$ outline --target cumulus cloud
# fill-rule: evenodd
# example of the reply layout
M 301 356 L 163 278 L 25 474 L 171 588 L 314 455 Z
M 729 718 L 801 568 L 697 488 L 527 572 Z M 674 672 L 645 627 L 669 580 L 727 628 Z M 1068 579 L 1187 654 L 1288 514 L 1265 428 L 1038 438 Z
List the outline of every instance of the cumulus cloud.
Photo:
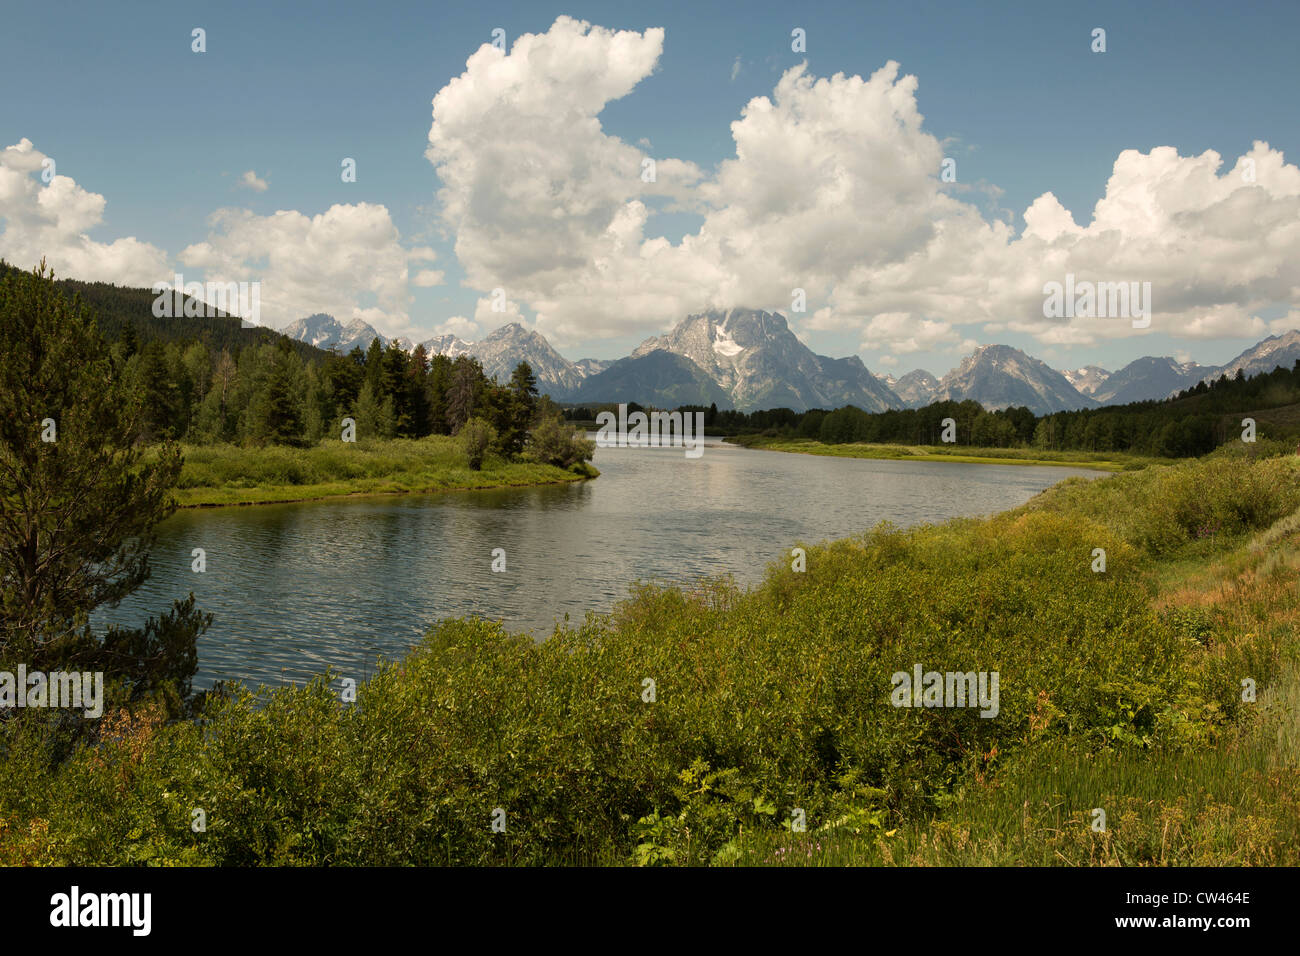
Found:
M 236 207 L 218 210 L 209 219 L 209 237 L 184 249 L 178 258 L 186 268 L 202 272 L 186 276 L 187 281 L 260 282 L 261 322 L 277 327 L 312 312 L 329 312 L 345 320 L 360 318 L 395 334 L 415 332 L 409 323 L 410 286 L 429 287 L 443 283 L 443 271 L 419 267 L 436 261 L 433 249 L 405 247 L 384 205 L 336 205 L 315 217 L 284 209 L 266 217 Z M 148 287 L 172 281 L 175 271 L 163 250 L 129 236 L 105 243 L 92 240 L 87 233 L 103 221 L 105 197 L 85 190 L 67 176 L 50 175 L 48 157 L 24 139 L 0 152 L 0 257 L 28 269 L 44 257 L 60 276 Z M 268 187 L 251 169 L 242 176 L 238 184 L 260 191 Z
M 506 298 L 501 299 L 494 296 L 477 299 L 473 321 L 481 328 L 491 330 L 507 324 L 516 323 L 525 325 L 529 324 L 522 312 L 519 301 Z
M 962 337 L 949 322 L 920 318 L 906 312 L 877 314 L 868 322 L 863 335 L 861 346 L 865 350 L 885 349 L 904 354 L 925 351 L 966 351 L 976 346 L 974 340 Z
M 1269 323 L 1269 329 L 1272 334 L 1279 334 L 1296 329 L 1300 329 L 1300 310 L 1293 309 L 1284 316 Z
M 159 248 L 130 236 L 103 243 L 90 238 L 88 232 L 102 223 L 106 201 L 103 195 L 87 191 L 65 175 L 49 175 L 46 170 L 58 171 L 46 155 L 35 148 L 31 141 L 24 138 L 0 152 L 0 257 L 23 268 L 32 268 L 44 257 L 59 276 L 132 285 L 150 285 L 167 271 L 167 255 Z M 43 183 L 42 174 L 49 176 L 48 184 Z
M 258 192 L 265 192 L 269 187 L 265 179 L 259 178 L 253 170 L 249 170 L 243 173 L 239 181 L 240 186 L 251 189 Z
M 186 267 L 203 270 L 205 280 L 219 282 L 259 281 L 262 323 L 276 327 L 313 312 L 328 312 L 345 321 L 358 317 L 381 327 L 391 334 L 409 334 L 409 268 L 412 263 L 432 262 L 436 254 L 429 248 L 405 248 L 385 206 L 367 203 L 337 204 L 315 217 L 284 209 L 264 217 L 242 209 L 220 209 L 211 216 L 209 238 L 184 249 L 179 258 Z
M 612 31 L 561 16 L 546 34 L 519 36 L 508 55 L 487 43 L 469 58 L 464 74 L 450 81 L 434 98 L 426 155 L 443 181 L 439 195 L 442 219 L 456 235 L 455 250 L 470 286 L 485 291 L 503 287 L 511 298 L 524 301 L 537 313 L 538 327 L 562 340 L 655 326 L 686 302 L 698 303 L 701 290 L 720 279 L 688 249 L 644 241 L 643 228 L 650 213 L 646 201 L 685 200 L 702 174 L 693 163 L 655 156 L 604 132 L 597 117 L 607 103 L 625 96 L 654 69 L 662 50 L 664 30 Z M 654 273 L 644 294 L 631 291 L 637 271 Z M 655 160 L 653 181 L 644 181 L 645 159 Z
M 453 316 L 433 328 L 433 337 L 444 335 L 454 335 L 466 341 L 475 341 L 482 335 L 483 329 L 477 322 L 463 316 Z
M 1109 337 L 1146 334 L 1122 319 L 1045 318 L 1043 285 L 1072 273 L 1080 280 L 1152 282 L 1152 330 L 1185 338 L 1254 335 L 1269 327 L 1257 313 L 1295 300 L 1300 290 L 1300 170 L 1261 141 L 1228 170 L 1214 151 L 1186 158 L 1170 147 L 1120 153 L 1092 217 L 1074 215 L 1049 191 L 1025 209 L 1023 230 L 983 212 L 939 179 L 943 144 L 925 129 L 917 101 L 918 81 L 890 61 L 869 76 L 813 77 L 804 63 L 786 70 L 771 95 L 753 98 L 730 127 L 737 154 L 708 175 L 688 160 L 654 156 L 603 131 L 598 116 L 606 104 L 627 95 L 656 69 L 665 39 L 661 29 L 615 32 L 561 16 L 545 34 L 520 36 L 508 54 L 485 44 L 435 97 L 427 155 L 443 182 L 438 197 L 471 288 L 502 288 L 536 314 L 537 328 L 563 342 L 658 330 L 706 307 L 748 306 L 788 310 L 793 288 L 804 288 L 812 311 L 806 327 L 858 334 L 865 346 L 897 353 L 964 346 L 975 329 L 1021 332 L 1049 345 L 1087 344 Z M 675 243 L 653 233 L 652 218 L 665 203 L 699 213 L 701 226 Z M 656 180 L 648 184 L 640 176 L 644 159 L 655 159 Z M 977 190 L 996 200 L 996 186 Z
M 1004 300 L 990 303 L 1008 314 L 1022 316 L 1023 327 L 1045 341 L 1061 334 L 1031 308 L 1042 303 L 1041 282 L 1062 281 L 1068 272 L 1080 280 L 1151 282 L 1153 328 L 1187 339 L 1261 335 L 1267 326 L 1257 312 L 1295 299 L 1300 283 L 1300 168 L 1285 163 L 1281 153 L 1258 141 L 1227 170 L 1220 155 L 1212 150 L 1186 158 L 1169 146 L 1144 153 L 1129 149 L 1120 154 L 1088 226 L 1078 226 L 1051 193 L 1039 198 L 1025 213 L 1026 229 L 1003 253 Z M 1101 337 L 1138 334 L 1127 323 L 1102 320 L 1075 320 L 1074 330 L 1094 341 Z M 1018 286 L 1009 279 L 1018 268 L 1022 279 Z

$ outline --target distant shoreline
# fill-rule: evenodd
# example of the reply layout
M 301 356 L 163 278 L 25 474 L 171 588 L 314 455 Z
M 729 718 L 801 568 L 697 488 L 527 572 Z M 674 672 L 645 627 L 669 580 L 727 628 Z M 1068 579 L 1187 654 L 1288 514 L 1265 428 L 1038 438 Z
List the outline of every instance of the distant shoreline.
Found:
M 1132 455 L 1111 453 L 1110 458 L 1087 452 L 1063 452 L 1047 453 L 1061 456 L 1049 458 L 1018 454 L 1023 449 L 971 448 L 969 454 L 939 446 L 912 446 L 865 443 L 829 444 L 813 440 L 753 435 L 729 436 L 725 441 L 736 446 L 750 449 L 849 458 L 960 463 L 1083 468 L 1111 472 L 1132 470 L 1152 463 L 1152 459 Z

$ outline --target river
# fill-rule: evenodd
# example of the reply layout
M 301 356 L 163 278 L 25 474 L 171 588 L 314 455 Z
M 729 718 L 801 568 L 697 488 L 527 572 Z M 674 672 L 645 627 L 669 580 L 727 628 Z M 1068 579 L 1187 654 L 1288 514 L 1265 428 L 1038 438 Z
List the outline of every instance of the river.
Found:
M 508 628 L 544 637 L 565 614 L 579 622 L 588 610 L 608 611 L 636 579 L 683 583 L 729 572 L 741 583 L 755 583 L 772 560 L 787 560 L 795 541 L 811 543 L 864 531 L 885 519 L 903 526 L 1011 509 L 1072 474 L 1098 478 L 1098 472 L 1071 468 L 851 459 L 748 450 L 711 441 L 701 457 L 688 460 L 680 449 L 597 448 L 595 463 L 603 474 L 592 482 L 522 489 L 340 499 L 306 503 L 180 511 L 161 526 L 152 559 L 153 577 L 117 608 L 97 615 L 97 620 L 137 624 L 191 591 L 215 622 L 199 642 L 198 690 L 235 677 L 254 685 L 303 681 L 327 669 L 360 679 L 374 672 L 376 658 L 398 659 L 439 617 L 473 615 L 504 621 Z M 192 570 L 194 548 L 205 551 L 206 572 Z M 504 549 L 505 572 L 492 572 L 493 550 Z

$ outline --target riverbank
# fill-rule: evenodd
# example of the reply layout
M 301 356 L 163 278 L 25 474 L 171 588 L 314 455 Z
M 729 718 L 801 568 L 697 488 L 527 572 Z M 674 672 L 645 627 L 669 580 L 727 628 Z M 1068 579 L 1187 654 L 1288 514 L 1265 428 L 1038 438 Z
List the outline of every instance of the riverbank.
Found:
M 1158 459 L 1116 452 L 1053 451 L 1016 448 L 979 448 L 953 445 L 917 446 L 854 443 L 828 444 L 811 439 L 785 438 L 757 435 L 743 435 L 724 439 L 729 443 L 746 448 L 827 456 L 874 459 L 1038 466 L 1066 466 L 1114 472 L 1135 470 L 1158 462 L 1169 463 L 1168 459 Z
M 1300 464 L 1293 458 L 1250 458 L 1237 446 L 1200 460 L 1091 480 L 1071 477 L 1020 507 L 988 519 L 961 519 L 902 531 L 889 526 L 823 545 L 795 542 L 752 590 L 720 579 L 685 588 L 638 585 L 612 613 L 561 626 L 542 643 L 473 617 L 439 622 L 403 662 L 384 667 L 344 703 L 337 679 L 260 695 L 239 690 L 209 703 L 205 724 L 150 722 L 146 711 L 123 732 L 52 767 L 41 739 L 16 738 L 0 774 L 0 863 L 252 865 L 605 864 L 1300 865 Z M 964 676 L 991 695 L 973 701 L 929 674 Z M 927 690 L 898 698 L 898 680 L 920 668 Z M 208 831 L 196 836 L 189 828 L 191 807 L 208 809 Z
M 1005 754 L 990 752 L 939 809 L 915 819 L 881 818 L 831 832 L 755 833 L 731 861 L 738 865 L 801 866 L 1300 866 L 1300 583 L 1300 509 L 1251 534 L 1216 535 L 1214 519 L 1201 525 L 1190 546 L 1162 545 L 1151 535 L 1143 552 L 1151 609 L 1168 621 L 1203 667 L 1219 670 L 1231 692 L 1222 711 L 1210 700 L 1187 708 L 1197 692 L 1190 687 L 1169 710 L 1154 706 L 1145 687 L 1104 677 L 1119 723 L 1096 734 L 1080 734 L 1052 695 L 1042 695 L 1026 727 L 1025 745 Z M 1019 512 L 1083 505 L 1099 517 L 1115 506 L 1114 525 L 1136 531 L 1116 493 L 1085 503 L 1089 493 L 1057 487 Z M 1216 497 L 1250 507 L 1260 486 L 1244 467 L 1241 495 L 1232 497 L 1218 481 L 1205 488 L 1204 514 L 1212 513 Z M 1148 731 L 1134 736 L 1125 715 L 1153 729 L 1172 718 L 1177 731 L 1162 741 Z M 1280 458 L 1273 477 L 1291 485 L 1300 480 L 1300 464 Z M 1196 470 L 1176 482 L 1184 495 L 1195 495 Z M 1180 496 L 1171 509 L 1187 513 L 1188 498 Z
M 185 462 L 175 495 L 181 508 L 287 503 L 346 496 L 403 494 L 532 486 L 580 481 L 600 474 L 589 462 L 576 471 L 532 462 L 507 462 L 489 455 L 480 471 L 470 470 L 455 438 L 448 436 L 431 436 L 421 439 L 399 439 L 350 443 L 329 440 L 313 448 L 213 446 L 182 446 Z

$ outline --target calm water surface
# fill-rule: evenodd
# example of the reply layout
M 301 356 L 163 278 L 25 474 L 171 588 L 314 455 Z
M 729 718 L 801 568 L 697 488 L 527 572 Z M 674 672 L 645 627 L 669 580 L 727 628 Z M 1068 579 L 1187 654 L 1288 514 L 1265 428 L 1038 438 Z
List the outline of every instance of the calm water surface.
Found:
M 685 459 L 681 449 L 597 449 L 595 463 L 603 474 L 594 481 L 564 486 L 181 511 L 161 527 L 150 582 L 100 620 L 136 624 L 192 591 L 215 622 L 199 643 L 198 689 L 234 677 L 254 684 L 304 680 L 330 667 L 346 677 L 372 674 L 377 658 L 395 659 L 416 643 L 432 621 L 447 616 L 478 615 L 542 637 L 567 614 L 579 622 L 588 610 L 608 611 L 636 579 L 682 582 L 730 572 L 742 583 L 756 583 L 769 561 L 788 560 L 792 544 L 853 535 L 886 519 L 903 526 L 1006 510 L 1070 475 L 1099 476 L 1081 469 L 846 459 L 747 450 L 711 442 L 700 459 Z M 206 550 L 207 573 L 191 571 L 192 548 Z M 490 572 L 494 548 L 506 549 L 507 572 Z

